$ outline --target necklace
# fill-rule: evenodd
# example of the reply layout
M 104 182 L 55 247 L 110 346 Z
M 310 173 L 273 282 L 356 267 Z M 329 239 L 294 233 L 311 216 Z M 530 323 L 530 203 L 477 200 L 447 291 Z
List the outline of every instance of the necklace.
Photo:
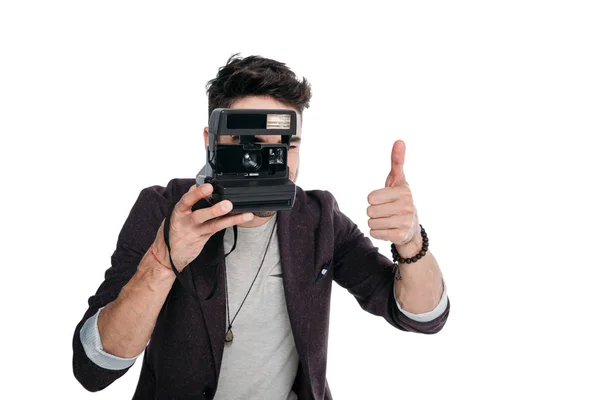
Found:
M 227 274 L 225 281 L 226 296 L 227 310 L 228 326 L 225 337 L 225 346 L 231 346 L 233 341 L 234 337 L 232 330 L 232 325 L 235 319 L 240 311 L 246 300 L 255 282 L 264 263 L 272 238 L 277 222 L 275 221 L 262 259 L 261 263 L 251 284 L 242 302 L 234 316 L 232 320 L 230 320 L 229 303 L 228 299 L 227 278 Z

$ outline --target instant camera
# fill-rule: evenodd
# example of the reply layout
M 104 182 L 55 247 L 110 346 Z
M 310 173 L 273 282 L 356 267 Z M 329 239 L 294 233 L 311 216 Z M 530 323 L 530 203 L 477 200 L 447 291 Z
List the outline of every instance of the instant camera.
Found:
M 288 210 L 292 208 L 295 200 L 295 185 L 289 178 L 287 159 L 291 137 L 296 133 L 296 111 L 275 109 L 237 109 L 217 108 L 211 113 L 208 130 L 209 140 L 206 157 L 206 166 L 196 176 L 196 184 L 211 183 L 214 189 L 212 196 L 208 200 L 212 205 L 227 199 L 233 203 L 233 213 Z M 281 135 L 281 144 L 257 143 L 255 135 Z M 231 144 L 223 144 L 217 139 L 224 135 L 239 135 L 239 143 Z

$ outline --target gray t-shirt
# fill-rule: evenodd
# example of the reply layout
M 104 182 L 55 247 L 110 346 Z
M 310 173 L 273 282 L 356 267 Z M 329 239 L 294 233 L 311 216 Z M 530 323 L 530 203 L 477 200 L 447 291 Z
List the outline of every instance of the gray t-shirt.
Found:
M 280 399 L 294 400 L 298 398 L 291 390 L 297 371 L 299 357 L 295 346 L 285 300 L 276 226 L 264 262 L 241 309 L 233 321 L 232 330 L 234 337 L 232 346 L 225 346 L 219 380 L 215 399 Z M 273 228 L 277 219 L 273 217 L 266 223 L 258 227 L 250 228 L 238 227 L 238 239 L 235 250 L 226 257 L 227 286 L 229 295 L 230 319 L 233 319 L 259 268 Z M 227 228 L 224 237 L 224 248 L 226 254 L 230 251 L 234 243 L 233 228 Z

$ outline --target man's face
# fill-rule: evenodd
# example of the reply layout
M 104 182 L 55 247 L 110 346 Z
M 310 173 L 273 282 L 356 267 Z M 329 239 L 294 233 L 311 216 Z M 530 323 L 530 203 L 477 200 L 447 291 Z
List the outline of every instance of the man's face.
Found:
M 231 108 L 238 109 L 282 109 L 295 111 L 294 108 L 283 104 L 269 96 L 248 96 L 236 100 L 231 106 Z M 289 169 L 289 177 L 292 182 L 296 182 L 299 170 L 299 157 L 301 133 L 301 116 L 296 112 L 297 118 L 297 134 L 292 136 L 288 156 L 287 162 Z M 260 135 L 256 137 L 256 142 L 272 144 L 281 144 L 281 136 L 275 135 Z M 225 135 L 219 137 L 219 143 L 228 144 L 234 144 L 239 143 L 239 136 L 229 136 Z M 269 217 L 277 213 L 271 210 L 267 212 L 253 212 L 256 217 Z M 208 127 L 204 127 L 204 133 L 205 147 L 208 147 Z

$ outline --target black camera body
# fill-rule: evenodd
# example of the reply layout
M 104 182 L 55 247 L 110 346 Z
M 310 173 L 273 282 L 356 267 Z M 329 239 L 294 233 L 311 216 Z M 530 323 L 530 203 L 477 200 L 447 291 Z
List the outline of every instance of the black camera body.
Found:
M 277 109 L 237 109 L 217 108 L 211 113 L 208 130 L 209 140 L 206 156 L 206 166 L 196 177 L 196 183 L 200 185 L 206 183 L 212 184 L 214 190 L 209 202 L 214 204 L 227 199 L 233 203 L 233 213 L 288 210 L 292 208 L 295 200 L 296 186 L 289 178 L 287 159 L 291 137 L 296 133 L 296 111 Z M 281 144 L 258 143 L 255 137 L 259 135 L 281 135 Z M 227 144 L 219 143 L 218 136 L 231 135 L 239 136 L 239 143 Z

